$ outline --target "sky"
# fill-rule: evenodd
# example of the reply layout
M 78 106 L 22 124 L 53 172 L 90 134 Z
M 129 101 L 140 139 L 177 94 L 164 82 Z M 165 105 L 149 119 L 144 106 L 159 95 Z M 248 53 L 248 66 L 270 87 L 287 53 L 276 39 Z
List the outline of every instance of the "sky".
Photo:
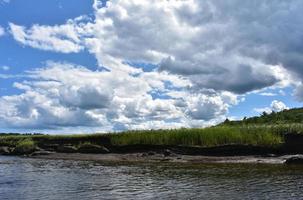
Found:
M 204 127 L 218 124 L 227 118 L 234 119 L 259 115 L 263 112 L 269 113 L 302 106 L 303 94 L 303 1 L 299 0 L 282 1 L 278 0 L 267 1 L 217 0 L 113 0 L 109 1 L 91 0 L 26 0 L 0 0 L 0 132 L 82 133 L 124 131 L 122 130 L 192 127 Z

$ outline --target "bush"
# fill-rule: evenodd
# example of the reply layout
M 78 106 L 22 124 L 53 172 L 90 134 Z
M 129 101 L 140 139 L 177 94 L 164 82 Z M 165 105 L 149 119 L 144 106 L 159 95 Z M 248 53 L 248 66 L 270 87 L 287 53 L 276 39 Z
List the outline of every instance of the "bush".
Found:
M 14 153 L 17 154 L 29 154 L 35 151 L 36 146 L 33 140 L 29 138 L 26 139 L 22 140 L 21 140 L 18 142 L 15 148 Z

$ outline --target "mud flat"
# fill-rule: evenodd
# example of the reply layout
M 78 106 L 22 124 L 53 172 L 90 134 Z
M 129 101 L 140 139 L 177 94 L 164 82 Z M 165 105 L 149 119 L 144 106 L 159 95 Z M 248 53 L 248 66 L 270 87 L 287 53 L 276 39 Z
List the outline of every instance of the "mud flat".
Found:
M 258 164 L 256 163 L 265 164 L 284 164 L 288 159 L 301 156 L 302 155 L 294 155 L 272 156 L 213 156 L 191 155 L 185 155 L 175 154 L 164 156 L 166 155 L 155 153 L 155 154 L 150 152 L 149 154 L 145 153 L 134 153 L 118 154 L 114 153 L 102 154 L 94 154 L 72 153 L 51 153 L 47 155 L 33 155 L 28 157 L 35 158 L 43 159 L 66 160 L 79 160 L 84 161 L 107 162 L 144 162 L 148 163 L 150 162 L 155 163 L 159 162 L 163 163 L 181 163 L 194 164 L 217 163 L 245 163 Z

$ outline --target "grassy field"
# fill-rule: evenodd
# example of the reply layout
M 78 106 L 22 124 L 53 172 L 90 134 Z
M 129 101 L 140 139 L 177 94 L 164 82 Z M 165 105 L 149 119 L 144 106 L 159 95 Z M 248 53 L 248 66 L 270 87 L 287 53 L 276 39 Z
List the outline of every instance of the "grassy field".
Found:
M 49 145 L 69 145 L 78 147 L 84 144 L 92 144 L 110 146 L 135 145 L 164 145 L 196 147 L 211 147 L 234 144 L 239 145 L 250 145 L 267 147 L 271 147 L 285 144 L 284 135 L 290 133 L 303 134 L 303 108 L 293 108 L 295 109 L 284 110 L 278 113 L 274 112 L 270 114 L 264 113 L 259 116 L 248 118 L 243 118 L 243 120 L 233 121 L 226 120 L 222 123 L 216 126 L 207 128 L 176 129 L 166 130 L 154 130 L 128 131 L 120 133 L 99 134 L 65 135 L 16 135 L 0 134 L 0 146 L 17 147 L 29 149 L 35 146 L 40 146 L 44 144 Z
M 140 144 L 143 145 L 165 145 L 188 146 L 192 146 L 209 147 L 232 144 L 263 146 L 275 146 L 283 143 L 283 135 L 287 133 L 297 133 L 299 134 L 303 132 L 303 126 L 299 124 L 287 124 L 283 125 L 260 125 L 238 126 L 227 126 L 223 125 L 214 127 L 206 128 L 184 129 L 162 130 L 136 131 L 129 131 L 121 133 L 101 134 L 64 135 L 0 135 L 0 146 L 15 146 L 25 139 L 28 144 L 32 140 L 35 144 L 44 143 L 49 143 L 74 144 L 78 145 L 86 142 L 99 144 L 101 140 L 107 140 L 110 144 L 115 146 Z
M 283 138 L 280 134 L 272 133 L 269 129 L 265 128 L 255 127 L 224 127 L 216 127 L 200 129 L 188 129 L 168 130 L 146 131 L 132 131 L 124 133 L 120 135 L 112 135 L 111 140 L 112 144 L 117 145 L 141 144 L 156 145 L 170 145 L 191 146 L 195 146 L 208 147 L 224 145 L 231 144 L 237 144 L 263 146 L 270 146 L 277 145 L 283 142 Z

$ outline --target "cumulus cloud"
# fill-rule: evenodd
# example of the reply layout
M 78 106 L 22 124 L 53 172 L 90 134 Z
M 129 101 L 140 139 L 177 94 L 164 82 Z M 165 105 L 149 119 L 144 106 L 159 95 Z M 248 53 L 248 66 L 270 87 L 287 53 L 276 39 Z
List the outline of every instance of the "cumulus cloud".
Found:
M 303 4 L 301 0 L 259 2 L 235 0 L 227 1 L 221 0 L 215 1 L 181 0 L 139 1 L 115 0 L 104 2 L 95 0 L 93 5 L 94 11 L 94 19 L 82 16 L 72 19 L 61 25 L 49 26 L 36 24 L 30 27 L 10 23 L 10 30 L 15 40 L 24 45 L 56 52 L 69 53 L 87 50 L 97 58 L 100 67 L 100 71 L 91 71 L 83 67 L 59 65 L 38 70 L 28 73 L 35 79 L 27 83 L 15 83 L 20 88 L 28 88 L 23 95 L 30 91 L 45 96 L 57 107 L 66 109 L 70 112 L 76 112 L 92 125 L 101 124 L 111 124 L 112 128 L 119 127 L 124 128 L 170 126 L 194 126 L 201 124 L 213 123 L 213 119 L 222 119 L 228 111 L 229 107 L 238 103 L 238 96 L 254 91 L 264 91 L 268 88 L 283 88 L 292 84 L 297 87 L 295 95 L 303 100 L 302 84 L 303 76 L 302 42 L 303 32 L 301 24 L 303 19 L 302 12 Z M 144 72 L 143 68 L 129 66 L 128 62 L 152 64 L 157 69 L 151 72 Z M 278 110 L 283 107 L 282 102 L 273 102 L 268 110 Z M 13 106 L 18 114 L 18 100 Z M 36 118 L 42 118 L 38 108 Z
M 255 108 L 254 111 L 260 113 L 267 112 L 265 113 L 270 113 L 274 111 L 274 112 L 278 112 L 282 111 L 286 109 L 290 109 L 282 102 L 277 100 L 274 100 L 270 105 L 270 107 L 259 108 Z
M 84 22 L 80 19 L 70 20 L 66 24 L 54 26 L 35 25 L 28 29 L 11 23 L 10 25 L 14 38 L 21 43 L 42 49 L 63 52 L 77 52 L 85 48 L 95 55 L 99 62 L 100 66 L 105 66 L 112 70 L 131 70 L 127 65 L 123 65 L 124 61 L 144 62 L 159 65 L 159 70 L 188 77 L 197 88 L 205 88 L 232 92 L 240 94 L 283 83 L 289 71 L 282 69 L 288 69 L 297 75 L 301 73 L 300 67 L 296 67 L 301 58 L 298 54 L 300 35 L 300 16 L 301 1 L 277 2 L 244 3 L 238 0 L 228 2 L 220 1 L 173 0 L 167 1 L 129 1 L 121 0 L 109 1 L 105 4 L 96 0 L 94 4 L 95 14 L 95 19 Z M 285 34 L 289 35 L 285 38 L 280 37 Z M 253 9 L 255 12 L 246 12 Z
M 277 112 L 287 109 L 289 109 L 284 103 L 280 101 L 275 100 L 271 103 L 271 107 L 273 111 Z
M 277 96 L 277 94 L 276 93 L 268 92 L 263 92 L 259 94 L 262 96 L 267 96 L 272 97 L 273 96 Z
M 178 76 L 155 72 L 143 72 L 134 76 L 128 73 L 121 71 L 92 71 L 82 66 L 77 66 L 66 63 L 62 63 L 48 62 L 46 67 L 33 70 L 27 72 L 26 76 L 28 80 L 21 82 L 15 82 L 13 86 L 23 91 L 18 95 L 0 97 L 0 120 L 3 127 L 19 128 L 52 129 L 59 129 L 63 127 L 79 126 L 82 127 L 107 127 L 106 130 L 114 130 L 144 128 L 157 128 L 203 126 L 206 124 L 214 123 L 214 118 L 222 119 L 226 113 L 229 105 L 237 104 L 237 96 L 230 93 L 220 93 L 213 91 L 204 92 L 204 94 L 198 93 L 194 93 L 188 89 L 190 82 Z M 166 95 L 166 99 L 161 97 Z
M 26 29 L 25 27 L 17 25 L 13 23 L 9 23 L 10 30 L 15 40 L 24 45 L 27 45 L 36 48 L 44 50 L 51 50 L 56 52 L 69 53 L 73 53 L 81 51 L 83 48 L 81 45 L 81 41 L 78 35 L 78 28 L 72 23 L 68 23 L 63 25 L 57 26 L 47 26 L 33 25 L 30 29 Z
M 187 114 L 191 116 L 194 119 L 199 119 L 210 120 L 215 118 L 227 112 L 228 107 L 226 103 L 225 105 L 221 98 L 217 96 L 213 97 L 211 97 L 203 95 L 198 95 L 200 96 L 195 96 L 191 98 L 189 98 L 187 102 L 189 105 L 187 110 Z
M 159 70 L 188 77 L 199 88 L 205 88 L 242 93 L 275 85 L 283 80 L 280 72 L 283 67 L 279 62 L 269 62 L 266 56 L 261 55 L 271 54 L 274 47 L 281 40 L 274 41 L 266 40 L 265 35 L 280 34 L 271 29 L 263 30 L 264 27 L 270 27 L 268 23 L 274 26 L 280 26 L 280 20 L 271 20 L 271 16 L 275 14 L 279 15 L 278 11 L 285 11 L 283 5 L 276 13 L 272 14 L 276 7 L 273 3 L 261 3 L 260 9 L 257 4 L 234 1 L 227 3 L 223 1 L 196 1 L 192 0 L 184 1 L 157 1 L 153 2 L 145 1 L 138 2 L 120 1 L 114 1 L 108 2 L 106 7 L 96 9 L 96 19 L 92 30 L 94 38 L 87 41 L 95 45 L 92 51 L 106 65 L 111 65 L 107 61 L 108 57 L 123 60 L 133 60 L 160 64 Z M 264 17 L 272 21 L 264 23 Z M 245 12 L 253 8 L 254 12 Z M 254 13 L 260 14 L 260 18 Z M 234 7 L 238 8 L 235 12 Z

